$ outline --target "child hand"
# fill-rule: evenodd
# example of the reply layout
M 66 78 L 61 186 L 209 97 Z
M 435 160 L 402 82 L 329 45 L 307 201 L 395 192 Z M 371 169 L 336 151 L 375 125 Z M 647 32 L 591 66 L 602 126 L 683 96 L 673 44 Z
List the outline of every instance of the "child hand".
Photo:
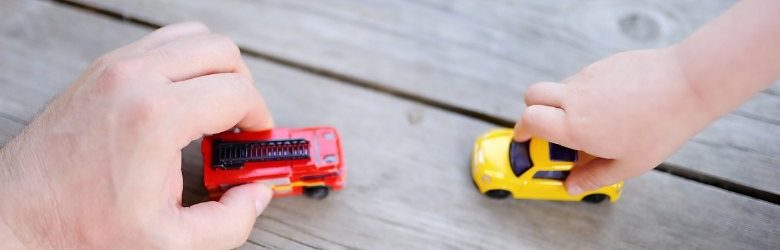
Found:
M 544 82 L 531 85 L 525 93 L 526 110 L 516 124 L 514 139 L 520 141 L 528 140 L 532 136 L 538 136 L 567 147 L 583 151 L 596 157 L 584 157 L 576 163 L 565 183 L 568 192 L 574 195 L 618 182 L 643 173 L 659 164 L 714 118 L 715 114 L 708 113 L 705 105 L 694 87 L 690 85 L 678 61 L 675 47 L 665 49 L 634 51 L 617 54 L 592 64 L 560 83 Z
M 738 2 L 725 13 L 673 47 L 655 50 L 633 51 L 617 54 L 590 65 L 561 83 L 540 83 L 530 86 L 525 95 L 525 100 L 528 107 L 516 125 L 515 140 L 526 140 L 532 136 L 539 136 L 559 144 L 583 151 L 596 157 L 585 157 L 576 163 L 565 183 L 568 193 L 575 194 L 612 184 L 645 172 L 657 165 L 683 145 L 687 140 L 713 120 L 733 109 L 780 77 L 780 29 L 778 29 L 780 1 L 751 0 Z

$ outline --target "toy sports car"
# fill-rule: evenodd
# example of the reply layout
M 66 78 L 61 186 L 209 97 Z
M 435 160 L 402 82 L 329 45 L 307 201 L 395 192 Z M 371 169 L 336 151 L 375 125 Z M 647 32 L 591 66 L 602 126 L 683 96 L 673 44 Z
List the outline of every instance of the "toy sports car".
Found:
M 335 129 L 328 127 L 314 127 L 295 129 L 280 128 L 257 132 L 238 132 L 228 131 L 204 137 L 201 147 L 204 162 L 203 179 L 210 199 L 218 200 L 225 191 L 233 186 L 253 182 L 261 182 L 273 188 L 274 197 L 305 194 L 310 197 L 321 199 L 327 196 L 330 190 L 338 190 L 342 188 L 345 179 L 343 159 L 339 137 Z
M 577 158 L 577 151 L 537 138 L 522 142 L 513 141 L 513 129 L 495 129 L 484 134 L 476 140 L 472 155 L 471 169 L 473 180 L 480 192 L 492 198 L 502 199 L 511 196 L 516 199 L 531 199 L 577 201 L 583 201 L 597 203 L 607 199 L 614 203 L 620 198 L 622 182 L 575 196 L 569 195 L 562 184 Z

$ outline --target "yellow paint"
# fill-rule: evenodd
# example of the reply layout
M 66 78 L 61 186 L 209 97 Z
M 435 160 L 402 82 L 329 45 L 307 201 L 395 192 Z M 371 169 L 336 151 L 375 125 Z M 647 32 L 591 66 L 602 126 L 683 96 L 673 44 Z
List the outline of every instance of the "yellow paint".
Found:
M 539 171 L 569 171 L 574 164 L 570 162 L 551 161 L 549 155 L 549 143 L 541 138 L 532 138 L 529 147 L 531 159 L 534 165 L 518 177 L 512 171 L 509 159 L 509 146 L 512 140 L 513 130 L 501 128 L 489 131 L 477 139 L 473 150 L 471 167 L 473 179 L 481 194 L 491 190 L 503 190 L 510 191 L 515 199 L 536 199 L 549 200 L 580 201 L 584 197 L 591 194 L 606 194 L 613 203 L 620 198 L 623 182 L 601 188 L 575 196 L 569 195 L 566 191 L 562 181 L 556 180 L 532 178 Z
M 272 190 L 278 192 L 290 191 L 293 187 L 297 187 L 301 186 L 305 187 L 312 186 L 325 186 L 325 183 L 321 181 L 315 182 L 310 182 L 299 181 L 286 185 L 278 185 L 272 186 Z

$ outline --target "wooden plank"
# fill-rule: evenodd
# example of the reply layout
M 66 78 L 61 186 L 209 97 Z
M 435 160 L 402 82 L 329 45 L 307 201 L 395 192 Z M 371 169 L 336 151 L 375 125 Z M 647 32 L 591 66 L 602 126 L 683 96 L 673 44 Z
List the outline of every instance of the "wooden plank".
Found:
M 311 246 L 315 248 L 489 248 L 639 248 L 769 249 L 779 245 L 780 207 L 660 173 L 653 172 L 628 182 L 622 200 L 614 204 L 595 205 L 538 201 L 490 200 L 475 192 L 467 172 L 469 147 L 477 135 L 492 126 L 483 122 L 287 68 L 252 58 L 246 59 L 280 126 L 331 124 L 340 129 L 344 142 L 349 177 L 347 189 L 321 201 L 299 198 L 276 199 L 259 220 L 250 240 L 264 245 L 246 244 L 244 248 Z M 16 23 L 32 32 L 60 27 L 63 31 L 48 37 L 60 45 L 51 47 L 38 47 L 36 41 L 25 35 L 9 36 L 5 26 L 0 31 L 5 43 L 29 45 L 11 52 L 10 58 L 30 60 L 49 68 L 67 68 L 66 64 L 85 64 L 98 55 L 137 38 L 150 30 L 107 20 L 99 16 L 46 2 L 1 0 L 0 24 L 23 17 L 29 21 Z M 184 151 L 185 196 L 204 198 L 200 182 L 200 157 L 195 144 Z M 16 82 L 25 72 L 0 66 L 0 75 L 8 75 L 12 85 L 60 89 L 78 74 L 78 70 L 67 72 L 51 82 L 29 78 L 32 82 Z M 52 96 L 41 90 L 26 113 L 33 113 Z M 74 57 L 69 60 L 43 60 L 47 58 L 64 58 L 71 48 L 91 57 Z M 0 101 L 12 94 L 2 91 Z M 49 79 L 44 71 L 37 77 Z M 39 91 L 32 87 L 18 91 Z
M 0 147 L 4 146 L 12 137 L 20 132 L 24 125 L 17 122 L 13 120 L 7 118 L 0 114 Z
M 706 1 L 577 1 L 452 1 L 448 0 L 406 1 L 221 1 L 219 5 L 209 1 L 114 1 L 76 0 L 95 6 L 161 24 L 187 20 L 202 20 L 216 31 L 229 34 L 247 49 L 367 81 L 380 86 L 404 91 L 511 120 L 519 117 L 524 89 L 531 83 L 542 80 L 562 79 L 587 64 L 615 52 L 632 49 L 664 47 L 678 41 L 731 5 L 733 0 Z M 780 84 L 776 84 L 702 132 L 670 158 L 669 162 L 701 171 L 746 185 L 776 193 L 780 191 L 780 121 Z

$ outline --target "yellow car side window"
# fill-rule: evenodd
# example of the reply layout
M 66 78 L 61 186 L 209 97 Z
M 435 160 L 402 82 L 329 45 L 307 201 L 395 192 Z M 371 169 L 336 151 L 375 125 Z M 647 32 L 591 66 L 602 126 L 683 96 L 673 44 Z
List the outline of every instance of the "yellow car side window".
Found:
M 558 180 L 562 181 L 566 179 L 569 174 L 570 171 L 539 171 L 534 174 L 533 178 L 536 179 L 541 179 Z
M 549 143 L 550 161 L 554 161 L 573 162 L 577 160 L 577 153 L 575 150 L 553 143 Z

